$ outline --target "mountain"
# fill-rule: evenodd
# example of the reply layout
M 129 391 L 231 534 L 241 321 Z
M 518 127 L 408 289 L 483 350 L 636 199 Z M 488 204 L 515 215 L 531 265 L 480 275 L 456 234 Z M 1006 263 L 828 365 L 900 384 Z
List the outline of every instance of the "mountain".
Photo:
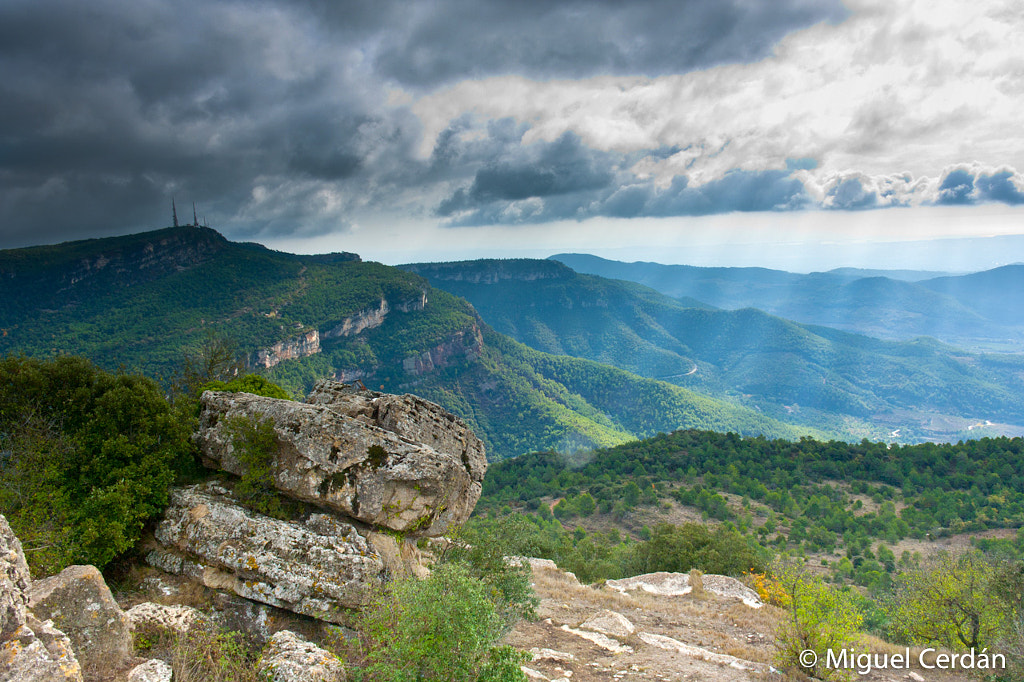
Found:
M 972 308 L 989 319 L 1003 324 L 1017 326 L 1024 325 L 1024 265 L 1014 264 L 982 272 L 959 276 L 951 276 L 935 278 L 921 282 L 922 286 L 939 294 L 953 298 L 965 306 Z
M 439 403 L 464 418 L 487 445 L 490 457 L 499 458 L 528 451 L 612 445 L 686 426 L 791 437 L 822 434 L 816 429 L 790 426 L 749 409 L 598 363 L 534 351 L 488 328 L 467 302 L 431 285 L 423 277 L 346 254 L 302 256 L 273 251 L 258 245 L 232 242 L 210 229 L 180 226 L 135 235 L 0 252 L 0 353 L 51 356 L 61 354 L 83 355 L 105 368 L 145 372 L 170 384 L 189 357 L 199 356 L 212 337 L 233 343 L 250 366 L 299 395 L 320 378 L 357 379 L 391 392 L 413 392 Z
M 927 338 L 906 342 L 885 341 L 820 326 L 803 325 L 750 308 L 731 311 L 674 299 L 634 283 L 577 273 L 557 261 L 480 261 L 402 265 L 427 278 L 433 285 L 469 300 L 490 326 L 538 350 L 591 359 L 690 388 L 760 410 L 764 414 L 842 433 L 845 437 L 898 438 L 905 441 L 958 438 L 976 434 L 974 427 L 987 421 L 1011 425 L 1024 424 L 1024 360 L 1018 356 L 970 354 Z M 781 279 L 789 273 L 755 272 L 762 282 Z M 875 278 L 852 281 L 852 288 L 876 287 Z M 1021 432 L 1020 426 L 1006 428 L 1007 433 Z
M 697 299 L 716 307 L 734 310 L 750 306 L 801 323 L 823 325 L 890 340 L 906 340 L 929 335 L 953 345 L 976 349 L 1024 350 L 1024 316 L 1007 311 L 1020 309 L 1000 304 L 997 277 L 958 276 L 927 279 L 927 273 L 896 272 L 894 276 L 878 276 L 875 272 L 844 269 L 823 273 L 798 274 L 759 268 L 710 268 L 641 262 L 623 263 L 583 254 L 561 254 L 550 257 L 580 272 L 641 283 L 671 297 Z M 1010 272 L 1004 279 L 1019 283 L 1021 275 Z

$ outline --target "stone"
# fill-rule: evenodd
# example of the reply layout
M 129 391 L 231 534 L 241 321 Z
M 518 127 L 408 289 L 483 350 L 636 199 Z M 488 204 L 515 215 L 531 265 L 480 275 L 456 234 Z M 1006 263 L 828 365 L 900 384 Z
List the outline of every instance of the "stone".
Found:
M 681 596 L 689 593 L 693 590 L 689 583 L 689 575 L 682 573 L 657 572 L 616 580 L 607 580 L 605 585 L 610 588 L 623 593 L 636 589 L 640 589 L 661 596 Z
M 136 666 L 128 673 L 127 682 L 171 682 L 173 673 L 172 668 L 169 664 L 159 659 L 152 659 Z
M 304 521 L 284 521 L 243 509 L 224 486 L 212 483 L 171 490 L 169 506 L 154 535 L 161 547 L 150 552 L 145 559 L 151 565 L 172 574 L 184 575 L 213 589 L 226 590 L 245 598 L 330 622 L 346 622 L 345 610 L 361 607 L 380 580 L 384 567 L 383 562 L 355 527 L 329 514 L 313 513 Z
M 273 636 L 258 665 L 258 670 L 276 682 L 343 682 L 345 678 L 345 670 L 341 661 L 332 654 L 303 639 L 289 630 L 282 630 Z
M 41 622 L 29 612 L 23 624 L 19 626 L 11 636 L 0 644 L 0 682 L 83 682 L 83 673 L 69 639 L 64 633 L 54 627 L 52 621 Z
M 28 600 L 27 594 L 31 581 L 30 573 L 24 555 L 21 543 L 12 530 L 4 516 L 0 514 L 0 641 L 4 641 L 25 623 Z
M 409 577 L 424 578 L 428 576 L 430 572 L 423 557 L 414 540 L 407 538 L 398 539 L 389 534 L 371 531 L 367 535 L 367 540 L 383 561 L 385 569 L 389 578 L 400 578 Z
M 86 565 L 75 565 L 64 569 L 61 573 L 32 583 L 29 592 L 30 608 L 37 618 L 50 620 L 68 636 L 79 661 L 86 674 L 117 669 L 132 655 L 132 640 L 128 619 L 113 597 L 97 567 Z
M 686 644 L 667 636 L 648 633 L 639 633 L 638 637 L 644 642 L 655 647 L 672 651 L 694 658 L 731 667 L 735 669 L 753 671 L 761 673 L 767 672 L 767 667 L 763 664 L 741 659 L 730 655 L 717 653 L 704 648 Z
M 563 624 L 560 629 L 587 640 L 604 649 L 614 654 L 631 654 L 635 651 L 631 646 L 625 645 L 613 638 L 598 632 L 574 628 Z
M 632 623 L 623 615 L 613 611 L 607 610 L 603 610 L 594 614 L 578 627 L 582 629 L 588 630 L 606 635 L 624 638 L 629 636 L 633 633 L 635 629 Z
M 740 599 L 746 605 L 752 608 L 760 608 L 765 605 L 754 590 L 735 578 L 728 576 L 709 574 L 703 576 L 702 580 L 705 591 L 713 593 L 723 597 Z
M 161 631 L 179 635 L 184 635 L 194 628 L 204 628 L 212 625 L 210 619 L 200 611 L 192 607 L 181 605 L 166 605 L 149 602 L 144 602 L 133 607 L 126 612 L 130 627 L 133 632 L 147 631 Z
M 274 486 L 283 494 L 376 526 L 381 526 L 410 535 L 438 536 L 467 520 L 480 494 L 486 464 L 483 445 L 460 420 L 433 403 L 411 396 L 393 396 L 366 391 L 354 393 L 336 382 L 320 383 L 305 403 L 262 397 L 244 393 L 204 392 L 199 430 L 194 437 L 207 464 L 241 476 L 247 468 L 236 456 L 229 426 L 233 419 L 270 420 L 274 426 L 276 446 L 271 459 Z

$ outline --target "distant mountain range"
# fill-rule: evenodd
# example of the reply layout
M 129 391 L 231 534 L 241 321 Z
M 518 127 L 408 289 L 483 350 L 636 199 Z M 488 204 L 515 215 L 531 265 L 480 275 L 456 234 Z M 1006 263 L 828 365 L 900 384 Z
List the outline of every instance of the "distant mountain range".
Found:
M 401 267 L 426 277 L 432 285 L 469 300 L 490 326 L 538 350 L 587 358 L 704 392 L 791 422 L 813 425 L 847 437 L 892 437 L 899 440 L 946 439 L 996 432 L 1019 433 L 1024 422 L 1024 356 L 969 353 L 925 337 L 907 342 L 886 341 L 821 326 L 799 324 L 750 307 L 729 311 L 690 299 L 674 299 L 634 283 L 578 273 L 556 260 L 486 260 L 449 263 L 414 264 Z M 690 294 L 734 299 L 760 287 L 759 296 L 781 298 L 784 284 L 798 295 L 801 282 L 818 281 L 815 277 L 755 269 L 715 272 L 692 268 Z M 850 291 L 869 291 L 878 278 L 847 280 Z M 1003 427 L 976 429 L 987 422 L 1002 423 Z M 925 289 L 927 296 L 941 295 Z
M 235 341 L 251 367 L 301 395 L 319 378 L 362 379 L 372 387 L 395 392 L 411 391 L 437 402 L 464 418 L 487 444 L 491 458 L 499 458 L 537 450 L 566 450 L 614 444 L 685 427 L 790 437 L 829 433 L 812 427 L 791 425 L 742 406 L 596 362 L 534 350 L 490 329 L 467 302 L 432 286 L 420 276 L 380 264 L 363 262 L 353 253 L 299 256 L 229 241 L 211 229 L 182 226 L 133 235 L 0 252 L 0 352 L 39 356 L 79 354 L 106 368 L 145 372 L 169 385 L 188 355 L 197 355 L 210 335 Z
M 936 273 L 906 271 L 886 272 L 843 269 L 822 273 L 800 274 L 757 268 L 711 268 L 641 262 L 625 263 L 583 254 L 559 254 L 551 257 L 576 271 L 643 284 L 671 297 L 696 299 L 712 306 L 733 310 L 750 306 L 798 322 L 827 326 L 885 339 L 906 340 L 929 335 L 949 344 L 975 350 L 1022 351 L 1024 345 L 1024 265 L 1009 265 L 990 271 L 968 275 L 935 277 Z

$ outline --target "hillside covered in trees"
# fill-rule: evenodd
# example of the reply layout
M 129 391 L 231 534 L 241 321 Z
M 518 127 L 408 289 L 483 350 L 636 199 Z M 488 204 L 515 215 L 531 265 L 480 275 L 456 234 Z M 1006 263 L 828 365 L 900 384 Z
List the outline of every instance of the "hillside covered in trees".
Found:
M 231 242 L 207 228 L 181 227 L 128 236 L 0 252 L 0 353 L 42 357 L 80 354 L 103 368 L 146 373 L 168 388 L 193 369 L 214 361 L 235 369 L 247 366 L 279 383 L 294 395 L 303 395 L 318 378 L 360 379 L 375 389 L 423 394 L 464 418 L 486 443 L 493 459 L 546 448 L 565 450 L 612 445 L 682 427 L 703 428 L 794 437 L 821 433 L 812 427 L 794 425 L 700 393 L 593 362 L 534 351 L 490 329 L 466 301 L 434 287 L 420 276 L 346 254 L 300 256 L 272 251 L 258 245 Z

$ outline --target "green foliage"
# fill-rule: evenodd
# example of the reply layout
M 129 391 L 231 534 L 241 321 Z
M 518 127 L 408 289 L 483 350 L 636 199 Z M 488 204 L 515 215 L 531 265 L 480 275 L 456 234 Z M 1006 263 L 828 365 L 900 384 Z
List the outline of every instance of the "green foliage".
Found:
M 495 521 L 483 521 L 463 527 L 455 536 L 454 541 L 444 555 L 443 562 L 463 564 L 472 576 L 492 587 L 492 599 L 507 631 L 519 620 L 535 618 L 538 601 L 531 586 L 532 573 L 529 565 L 512 565 L 505 558 L 511 555 L 535 556 L 529 552 L 537 547 L 531 544 L 530 537 L 534 527 L 521 517 L 508 516 Z
M 24 543 L 30 566 L 36 574 L 52 574 L 75 562 L 103 567 L 136 545 L 145 522 L 160 513 L 168 502 L 168 488 L 177 476 L 193 469 L 190 421 L 169 404 L 153 381 L 137 376 L 107 374 L 81 358 L 62 357 L 49 362 L 9 357 L 0 361 L 0 441 L 0 509 Z
M 853 649 L 856 634 L 863 619 L 850 592 L 828 584 L 797 567 L 776 566 L 774 573 L 785 591 L 784 605 L 787 615 L 776 634 L 778 650 L 776 659 L 781 667 L 797 669 L 815 678 L 825 680 L 848 680 L 853 677 L 851 671 L 826 668 L 827 653 Z M 801 652 L 814 651 L 817 659 L 810 665 L 808 659 L 801 659 Z
M 368 672 L 376 679 L 398 682 L 429 680 L 442 680 L 454 682 L 481 680 L 525 680 L 521 672 L 517 677 L 512 669 L 514 654 L 506 650 L 494 650 L 494 645 L 506 626 L 490 598 L 491 589 L 485 582 L 472 576 L 467 567 L 458 562 L 437 565 L 427 579 L 405 578 L 391 583 L 377 601 L 364 611 L 360 625 L 368 647 Z
M 248 374 L 225 383 L 221 381 L 210 381 L 200 387 L 199 392 L 207 390 L 233 392 L 242 392 L 266 397 L 290 400 L 291 396 L 282 388 L 261 375 Z
M 289 511 L 286 504 L 278 494 L 274 482 L 274 455 L 277 449 L 277 444 L 273 421 L 269 419 L 257 420 L 247 417 L 232 417 L 226 423 L 226 431 L 232 440 L 233 453 L 242 465 L 243 473 L 235 487 L 235 491 L 240 501 L 254 510 L 273 517 L 283 519 L 288 517 Z
M 721 527 L 712 529 L 704 525 L 689 523 L 677 527 L 663 522 L 652 529 L 650 539 L 637 545 L 631 556 L 626 561 L 625 574 L 632 575 L 662 571 L 685 573 L 694 568 L 710 574 L 739 575 L 749 572 L 763 572 L 766 561 L 766 552 L 750 540 L 731 530 Z
M 893 602 L 890 608 L 891 632 L 899 640 L 909 643 L 939 645 L 953 650 L 980 649 L 994 644 L 1013 612 L 997 591 L 995 564 L 979 552 L 971 551 L 957 555 L 945 554 L 919 568 L 905 572 L 896 578 Z

